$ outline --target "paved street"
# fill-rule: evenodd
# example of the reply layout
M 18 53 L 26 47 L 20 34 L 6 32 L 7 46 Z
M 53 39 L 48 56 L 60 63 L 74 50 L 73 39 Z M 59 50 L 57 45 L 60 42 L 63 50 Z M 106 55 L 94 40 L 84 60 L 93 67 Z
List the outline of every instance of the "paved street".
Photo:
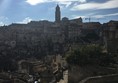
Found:
M 68 70 L 66 70 L 66 72 L 65 70 L 63 74 L 64 78 L 65 79 L 61 79 L 60 82 L 56 82 L 59 83 L 68 83 Z

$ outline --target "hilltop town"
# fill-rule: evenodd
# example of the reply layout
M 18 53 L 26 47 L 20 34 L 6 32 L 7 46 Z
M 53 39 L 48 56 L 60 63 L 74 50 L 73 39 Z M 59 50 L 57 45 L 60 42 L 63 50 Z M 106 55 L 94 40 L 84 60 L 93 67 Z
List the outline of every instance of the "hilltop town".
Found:
M 67 80 L 68 80 L 66 76 L 66 79 L 64 74 L 65 72 L 68 73 L 68 69 L 70 66 L 66 60 L 66 56 L 67 52 L 79 47 L 87 45 L 99 45 L 103 46 L 103 49 L 104 53 L 118 54 L 118 21 L 112 21 L 112 20 L 107 23 L 102 24 L 99 22 L 88 22 L 84 23 L 82 18 L 70 19 L 66 17 L 61 18 L 61 13 L 59 5 L 57 5 L 55 9 L 55 22 L 51 22 L 46 20 L 38 21 L 32 21 L 26 24 L 23 24 L 13 23 L 7 26 L 1 26 L 0 29 L 0 79 L 0 83 L 33 83 L 36 81 L 40 83 L 56 83 L 60 81 L 61 80 L 65 80 L 67 81 L 63 83 L 68 83 Z

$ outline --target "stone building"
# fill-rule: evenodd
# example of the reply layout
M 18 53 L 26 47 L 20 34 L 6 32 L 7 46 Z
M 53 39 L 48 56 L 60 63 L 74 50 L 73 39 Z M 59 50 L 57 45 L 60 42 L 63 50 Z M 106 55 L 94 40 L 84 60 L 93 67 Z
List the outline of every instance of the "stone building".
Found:
M 21 73 L 25 73 L 32 74 L 45 71 L 47 68 L 48 67 L 44 66 L 46 65 L 41 62 L 36 60 L 32 60 L 28 59 L 30 60 L 22 60 L 18 62 L 18 71 Z
M 100 28 L 101 26 L 102 25 L 98 22 L 85 22 L 87 23 L 83 23 L 83 28 L 91 29 L 96 28 Z
M 103 39 L 105 46 L 106 47 L 108 52 L 116 53 L 117 52 L 118 54 L 118 21 L 110 21 L 110 22 L 103 24 Z
M 23 44 L 25 42 L 34 44 L 38 42 L 46 39 L 50 39 L 55 43 L 57 42 L 62 43 L 66 40 L 71 39 L 80 35 L 80 28 L 82 28 L 83 22 L 82 23 L 82 19 L 81 17 L 76 19 L 72 19 L 70 20 L 66 17 L 64 17 L 61 21 L 61 13 L 59 5 L 57 5 L 55 9 L 55 22 L 50 22 L 46 20 L 38 21 L 32 21 L 27 24 L 20 24 L 14 23 L 8 26 L 6 26 L 0 27 L 0 40 L 3 41 L 3 40 L 6 41 L 15 41 L 16 43 L 16 45 L 21 43 Z

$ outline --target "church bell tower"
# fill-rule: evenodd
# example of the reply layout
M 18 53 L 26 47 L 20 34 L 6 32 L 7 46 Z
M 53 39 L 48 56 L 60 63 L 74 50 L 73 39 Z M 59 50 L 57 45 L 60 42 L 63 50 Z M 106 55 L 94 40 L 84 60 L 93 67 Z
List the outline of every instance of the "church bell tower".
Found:
M 55 17 L 55 21 L 56 23 L 60 23 L 61 19 L 61 14 L 59 5 L 56 6 Z

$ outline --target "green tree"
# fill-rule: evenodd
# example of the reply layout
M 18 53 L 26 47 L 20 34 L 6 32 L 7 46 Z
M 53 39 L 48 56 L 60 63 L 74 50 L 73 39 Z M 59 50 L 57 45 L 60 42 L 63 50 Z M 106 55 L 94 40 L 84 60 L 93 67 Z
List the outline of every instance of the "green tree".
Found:
M 114 62 L 113 58 L 114 57 L 106 53 L 104 53 L 102 47 L 98 45 L 85 45 L 87 46 L 83 46 L 79 48 L 72 50 L 66 53 L 66 59 L 69 64 L 80 65 L 89 65 L 87 64 L 94 65 L 107 65 Z

